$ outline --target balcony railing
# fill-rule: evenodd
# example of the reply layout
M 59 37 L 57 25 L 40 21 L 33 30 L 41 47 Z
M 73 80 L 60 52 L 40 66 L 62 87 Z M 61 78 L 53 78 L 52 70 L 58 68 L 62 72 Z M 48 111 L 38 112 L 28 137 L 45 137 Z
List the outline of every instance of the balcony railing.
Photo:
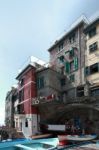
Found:
M 42 96 L 33 98 L 32 101 L 32 105 L 36 105 L 45 103 L 53 101 L 55 101 L 55 96 L 56 95 L 52 94 L 46 97 Z
M 32 105 L 37 106 L 37 105 L 46 104 L 53 103 L 57 103 L 62 104 L 60 103 L 66 104 L 81 103 L 85 104 L 89 104 L 97 102 L 99 100 L 99 96 L 85 96 L 81 97 L 74 97 L 76 98 L 72 97 L 66 97 L 66 99 L 65 100 L 57 98 L 58 97 L 54 97 L 51 99 L 47 100 L 45 97 L 33 98 L 32 103 Z

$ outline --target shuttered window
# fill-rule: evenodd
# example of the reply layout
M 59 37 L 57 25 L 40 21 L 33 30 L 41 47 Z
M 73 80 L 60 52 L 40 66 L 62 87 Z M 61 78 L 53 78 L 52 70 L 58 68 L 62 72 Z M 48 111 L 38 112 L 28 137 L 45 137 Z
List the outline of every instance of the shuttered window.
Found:
M 66 71 L 66 73 L 70 73 L 70 63 L 68 62 L 67 61 L 65 65 Z
M 69 57 L 73 57 L 74 55 L 74 48 L 72 48 L 69 52 Z
M 75 57 L 74 60 L 74 66 L 75 70 L 78 70 L 78 57 Z

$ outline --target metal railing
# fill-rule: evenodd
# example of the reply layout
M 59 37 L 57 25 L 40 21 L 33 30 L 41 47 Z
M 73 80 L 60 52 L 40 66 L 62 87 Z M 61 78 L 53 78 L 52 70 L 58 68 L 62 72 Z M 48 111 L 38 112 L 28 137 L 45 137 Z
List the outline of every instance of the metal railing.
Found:
M 48 104 L 51 103 L 60 103 L 67 104 L 80 103 L 87 104 L 85 103 L 90 104 L 94 102 L 97 102 L 99 100 L 99 96 L 84 96 L 82 97 L 74 97 L 76 98 L 72 97 L 66 97 L 66 98 L 64 101 L 61 97 L 61 99 L 54 98 L 50 100 L 47 100 L 42 97 L 42 99 L 38 98 L 34 100 L 32 100 L 32 105 Z

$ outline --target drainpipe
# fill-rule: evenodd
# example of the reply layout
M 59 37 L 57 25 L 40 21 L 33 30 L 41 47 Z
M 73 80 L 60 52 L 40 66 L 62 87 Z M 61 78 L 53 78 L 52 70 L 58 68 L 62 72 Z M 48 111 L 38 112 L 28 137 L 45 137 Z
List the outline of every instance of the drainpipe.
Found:
M 84 90 L 84 96 L 88 96 L 89 94 L 89 86 L 87 80 L 86 73 L 85 75 L 85 70 L 87 58 L 85 57 L 87 57 L 86 54 L 87 47 L 86 46 L 86 36 L 84 35 L 85 36 L 84 41 L 85 45 L 84 46 L 84 79 L 85 83 Z
M 85 43 L 84 48 L 84 79 L 85 83 L 84 90 L 84 96 L 89 96 L 90 94 L 90 84 L 88 80 L 87 81 L 87 77 L 85 73 L 86 63 L 88 67 L 88 63 L 87 52 L 87 38 L 86 34 L 84 34 L 85 38 L 84 36 L 84 45 Z
M 80 62 L 80 69 L 79 67 L 80 71 L 80 84 L 82 84 L 82 74 L 81 61 L 82 61 L 81 54 L 81 43 L 80 30 L 78 26 L 78 41 L 79 45 L 78 43 L 79 47 L 79 51 L 80 55 L 79 54 L 80 58 L 79 56 L 80 60 L 79 59 Z

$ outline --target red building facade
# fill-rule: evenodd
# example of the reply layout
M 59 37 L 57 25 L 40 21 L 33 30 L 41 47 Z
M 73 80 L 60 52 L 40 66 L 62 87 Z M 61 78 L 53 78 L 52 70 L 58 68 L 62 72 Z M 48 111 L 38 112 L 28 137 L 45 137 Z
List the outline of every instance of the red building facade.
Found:
M 38 109 L 33 106 L 32 105 L 32 99 L 36 97 L 37 96 L 36 83 L 36 68 L 33 66 L 29 64 L 16 78 L 18 81 L 18 93 L 19 97 L 18 95 L 17 106 L 16 105 L 17 109 L 17 112 L 15 116 L 15 121 L 19 130 L 21 130 L 24 134 L 25 132 L 25 136 L 32 135 L 33 133 L 35 134 L 38 130 L 38 123 L 39 115 L 37 110 Z

